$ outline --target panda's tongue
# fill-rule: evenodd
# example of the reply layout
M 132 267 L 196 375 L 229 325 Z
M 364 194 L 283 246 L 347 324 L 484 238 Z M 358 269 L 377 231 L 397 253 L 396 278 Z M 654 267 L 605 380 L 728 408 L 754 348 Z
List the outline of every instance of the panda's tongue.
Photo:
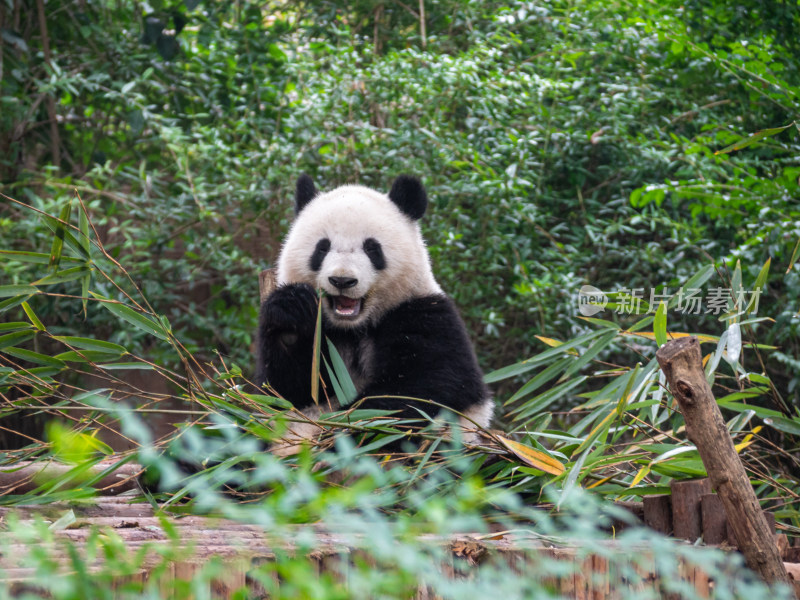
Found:
M 336 296 L 334 299 L 334 308 L 336 313 L 343 316 L 355 316 L 359 314 L 361 307 L 361 299 L 356 299 L 343 296 Z

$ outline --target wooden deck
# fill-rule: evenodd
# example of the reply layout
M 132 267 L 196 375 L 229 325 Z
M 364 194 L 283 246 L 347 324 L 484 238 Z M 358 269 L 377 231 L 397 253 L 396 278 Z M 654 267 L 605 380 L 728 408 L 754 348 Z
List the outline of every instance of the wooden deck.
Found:
M 276 540 L 261 526 L 208 517 L 157 517 L 149 504 L 132 503 L 123 496 L 102 496 L 93 505 L 71 506 L 55 504 L 0 509 L 0 518 L 4 524 L 12 512 L 21 524 L 61 521 L 54 531 L 54 541 L 48 542 L 51 555 L 60 563 L 64 574 L 73 570 L 67 548 L 72 545 L 83 557 L 90 538 L 99 534 L 120 540 L 128 557 L 140 552 L 144 557 L 138 570 L 119 576 L 114 582 L 121 588 L 125 583 L 153 581 L 166 592 L 175 579 L 190 580 L 215 556 L 224 563 L 224 575 L 207 582 L 208 590 L 214 598 L 231 598 L 235 590 L 246 587 L 251 597 L 270 597 L 263 585 L 248 575 L 256 565 L 275 559 L 276 551 L 293 551 L 288 539 Z M 614 597 L 625 577 L 601 555 L 589 555 L 578 546 L 557 545 L 523 532 L 498 532 L 481 535 L 466 533 L 447 537 L 423 536 L 420 541 L 447 549 L 450 559 L 442 575 L 448 577 L 469 577 L 470 568 L 492 557 L 499 558 L 520 574 L 541 560 L 558 560 L 570 566 L 543 583 L 571 598 L 597 600 Z M 327 573 L 346 585 L 348 570 L 357 556 L 370 561 L 359 536 L 336 534 L 315 528 L 315 550 L 305 556 L 317 574 Z M 36 573 L 24 561 L 32 546 L 22 540 L 7 547 L 0 560 L 1 578 L 13 591 L 36 590 Z M 631 587 L 661 594 L 661 581 L 653 559 L 651 569 L 641 567 L 649 561 L 638 561 L 636 580 L 629 581 Z M 681 578 L 693 586 L 702 597 L 713 597 L 714 582 L 700 569 L 683 564 L 680 569 Z M 86 561 L 91 570 L 101 570 L 106 559 L 100 554 Z M 415 596 L 419 600 L 437 597 L 422 585 Z M 800 580 L 800 565 L 787 563 L 787 570 Z M 608 541 L 606 550 L 613 551 L 616 542 Z M 640 559 L 650 550 L 642 546 Z M 172 557 L 164 568 L 164 555 Z

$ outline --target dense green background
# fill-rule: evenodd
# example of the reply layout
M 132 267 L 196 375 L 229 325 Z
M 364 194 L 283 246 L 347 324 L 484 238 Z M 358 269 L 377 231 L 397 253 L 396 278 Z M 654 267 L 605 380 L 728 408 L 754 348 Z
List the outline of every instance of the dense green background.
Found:
M 758 130 L 786 125 L 798 116 L 798 8 L 789 2 L 426 2 L 424 39 L 416 6 L 403 3 L 275 2 L 46 2 L 47 37 L 40 35 L 37 2 L 7 0 L 1 5 L 3 104 L 0 113 L 0 179 L 4 193 L 53 214 L 77 186 L 106 247 L 122 261 L 154 306 L 202 356 L 216 348 L 248 370 L 256 309 L 256 272 L 271 265 L 290 216 L 290 192 L 297 174 L 308 171 L 322 189 L 355 180 L 385 190 L 399 172 L 422 176 L 434 201 L 425 228 L 437 274 L 463 310 L 485 368 L 497 368 L 532 353 L 536 334 L 561 338 L 580 332 L 574 296 L 584 282 L 605 289 L 676 287 L 710 259 L 723 270 L 739 258 L 752 278 L 770 256 L 773 275 L 763 306 L 778 323 L 759 332 L 761 341 L 781 344 L 774 366 L 796 400 L 798 375 L 797 270 L 784 275 L 798 232 L 799 139 L 794 127 L 742 151 L 716 156 L 714 152 Z M 51 231 L 4 201 L 0 231 L 3 248 L 47 249 Z M 79 304 L 63 301 L 57 316 L 67 328 L 79 327 Z M 692 317 L 688 329 L 720 333 L 713 320 Z M 13 262 L 5 261 L 2 282 L 20 283 Z M 108 338 L 130 344 L 136 333 L 108 329 Z M 105 314 L 90 314 L 85 326 L 101 331 Z

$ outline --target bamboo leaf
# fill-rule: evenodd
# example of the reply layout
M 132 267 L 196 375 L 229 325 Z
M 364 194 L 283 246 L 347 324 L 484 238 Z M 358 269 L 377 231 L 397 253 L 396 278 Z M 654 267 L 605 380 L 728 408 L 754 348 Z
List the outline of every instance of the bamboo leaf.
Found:
M 34 327 L 40 331 L 44 331 L 47 330 L 28 303 L 25 301 L 21 303 L 24 311 L 30 320 Z
M 730 145 L 723 149 L 715 152 L 714 155 L 724 154 L 743 149 L 761 140 L 775 135 L 785 130 L 795 124 L 795 121 L 785 126 L 767 129 L 759 131 Z
M 592 360 L 602 351 L 615 339 L 619 332 L 617 329 L 612 329 L 599 339 L 585 352 L 581 355 L 579 359 L 571 364 L 568 370 L 564 374 L 564 378 L 569 377 L 573 374 L 578 372 L 587 364 Z
M 82 308 L 84 316 L 84 320 L 88 318 L 88 305 L 89 289 L 91 281 L 91 271 L 85 275 L 81 281 L 81 286 Z
M 489 384 L 520 375 L 525 373 L 537 367 L 544 361 L 534 357 L 496 370 L 489 373 L 484 376 L 485 383 Z
M 328 339 L 326 339 L 332 364 L 332 369 L 329 368 L 329 373 L 331 370 L 332 381 L 335 380 L 340 388 L 337 392 L 337 398 L 342 406 L 354 401 L 357 397 L 358 393 L 350 375 L 344 362 L 333 343 Z
M 528 465 L 552 475 L 558 476 L 565 472 L 565 468 L 563 464 L 549 455 L 545 453 L 510 439 L 498 435 L 497 437 L 503 444 L 510 451 Z
M 611 410 L 591 431 L 581 444 L 571 453 L 572 457 L 590 448 L 594 441 L 605 432 L 607 432 L 613 419 L 617 414 L 616 410 Z
M 750 410 L 754 411 L 756 415 L 763 419 L 765 423 L 769 420 L 784 418 L 781 412 L 755 405 L 750 405 L 737 402 L 718 402 L 718 405 L 722 408 L 728 409 L 737 412 L 742 412 Z
M 333 392 L 337 399 L 339 398 L 343 398 L 345 394 L 335 374 L 335 372 L 323 354 L 322 359 L 330 378 L 330 382 L 333 388 Z
M 608 329 L 600 329 L 563 343 L 549 338 L 539 338 L 543 341 L 548 340 L 548 345 L 552 343 L 557 345 L 535 356 L 515 364 L 497 370 L 490 373 L 483 378 L 486 383 L 492 383 L 522 374 L 535 368 L 546 362 L 552 357 L 564 352 L 572 348 L 586 343 L 591 340 L 604 334 Z
M 62 516 L 55 521 L 49 525 L 48 529 L 52 531 L 61 531 L 65 530 L 70 526 L 77 522 L 77 519 L 72 509 L 65 512 Z
M 541 411 L 547 406 L 581 384 L 587 379 L 584 375 L 575 379 L 567 381 L 537 396 L 526 402 L 509 414 L 519 413 L 513 418 L 514 422 L 524 419 Z
M 29 330 L 27 331 L 18 331 L 0 336 L 0 350 L 8 348 L 32 339 L 35 333 Z
M 562 342 L 548 338 L 544 338 L 540 336 L 535 336 L 539 339 L 543 341 L 547 340 L 548 345 L 555 343 L 556 345 L 534 357 L 540 360 L 546 360 L 552 357 L 566 352 L 573 349 L 577 346 L 583 345 L 592 340 L 605 334 L 608 331 L 605 329 L 601 329 L 573 339 L 567 342 Z
M 631 392 L 637 377 L 640 371 L 640 365 L 638 362 L 628 378 L 626 386 L 617 403 L 616 408 L 616 413 L 619 417 L 623 413 L 626 406 L 631 398 Z
M 83 258 L 83 261 L 91 260 L 91 256 L 87 253 L 81 244 L 71 232 L 57 219 L 48 215 L 43 216 L 43 222 L 56 234 L 61 228 L 63 243 L 65 244 Z M 62 255 L 61 260 L 66 260 L 71 258 L 69 257 L 63 257 Z M 74 260 L 81 260 L 79 259 L 71 259 Z
M 416 482 L 424 467 L 424 466 L 428 464 L 433 453 L 440 444 L 444 438 L 441 437 L 434 440 L 430 445 L 426 453 L 420 461 L 412 477 L 408 481 L 406 485 L 406 489 L 410 488 L 412 484 Z
M 682 287 L 686 290 L 697 289 L 701 287 L 705 283 L 714 275 L 715 269 L 713 264 L 709 264 L 704 266 L 685 282 Z M 676 293 L 668 302 L 668 309 L 674 308 L 677 304 L 679 300 L 679 294 Z
M 733 274 L 731 280 L 731 290 L 734 300 L 742 287 L 742 279 L 741 260 L 737 259 Z M 729 302 L 729 308 L 731 307 Z M 738 308 L 741 310 L 741 307 Z
M 120 353 L 112 353 L 93 350 L 81 350 L 79 351 L 68 351 L 56 355 L 52 358 L 66 362 L 93 363 L 97 363 L 116 360 L 120 358 Z
M 58 284 L 76 280 L 86 276 L 91 272 L 91 268 L 84 265 L 70 268 L 65 270 L 58 271 L 33 282 L 33 285 L 38 285 L 42 286 Z
M 658 346 L 660 347 L 667 343 L 667 334 L 666 327 L 667 319 L 666 315 L 667 307 L 664 301 L 660 302 L 654 318 L 654 335 Z
M 7 285 L 3 286 L 0 286 L 0 298 L 6 297 L 27 296 L 40 293 L 40 290 L 31 285 Z M 28 298 L 21 298 L 20 303 L 26 300 Z
M 710 335 L 681 332 L 672 332 L 668 335 L 673 339 L 688 337 L 697 337 L 699 343 L 710 343 L 717 344 L 719 341 L 719 337 Z M 619 332 L 622 335 L 631 335 L 646 338 L 655 341 L 657 336 L 652 332 L 632 332 L 628 330 Z
M 7 323 L 0 323 L 0 332 L 7 332 L 19 330 L 30 330 L 32 327 L 30 323 L 26 322 L 9 322 Z
M 153 366 L 146 363 L 140 362 L 124 362 L 120 363 L 104 364 L 98 366 L 106 370 L 156 370 Z
M 647 327 L 652 323 L 654 319 L 654 315 L 648 315 L 628 328 L 624 333 L 631 333 L 636 332 Z
M 629 487 L 634 487 L 640 483 L 650 472 L 650 466 L 645 464 L 639 471 L 632 481 Z
M 582 320 L 599 326 L 606 329 L 621 329 L 620 325 L 610 321 L 593 317 L 579 316 L 578 318 Z
M 59 266 L 63 249 L 64 239 L 66 232 L 66 223 L 69 222 L 72 204 L 72 199 L 70 198 L 62 209 L 60 215 L 59 220 L 55 222 L 54 238 L 52 243 L 49 261 L 49 266 L 55 268 Z
M 748 398 L 757 397 L 765 394 L 769 392 L 769 388 L 756 386 L 743 391 L 731 393 L 717 400 L 718 404 L 722 404 Z
M 119 355 L 127 354 L 127 350 L 123 346 L 109 342 L 90 338 L 67 336 L 54 336 L 52 337 L 66 345 L 82 349 L 110 353 L 115 353 Z
M 790 419 L 780 416 L 774 416 L 764 419 L 764 423 L 769 426 L 782 432 L 797 436 L 800 436 L 800 419 L 794 418 L 795 419 Z
M 572 361 L 571 357 L 564 357 L 559 360 L 554 362 L 524 385 L 513 395 L 506 401 L 506 405 L 511 404 L 523 397 L 527 396 L 537 390 L 542 385 L 547 382 L 567 368 Z
M 766 283 L 771 263 L 771 257 L 767 259 L 767 260 L 760 271 L 756 279 L 754 286 L 754 290 L 761 290 Z
M 799 237 L 796 244 L 789 262 L 786 272 L 787 274 L 789 273 L 800 256 L 800 239 Z
M 4 300 L 0 301 L 0 314 L 14 308 L 31 297 L 31 293 L 27 295 L 19 295 L 7 298 Z
M 663 453 L 650 463 L 651 467 L 657 464 L 668 461 L 677 456 L 691 452 L 697 452 L 695 445 L 688 445 L 686 446 L 679 446 Z
M 152 335 L 165 341 L 169 341 L 168 333 L 164 329 L 162 325 L 151 318 L 142 314 L 127 306 L 103 297 L 91 291 L 92 296 L 96 297 L 106 309 L 119 318 Z
M 591 451 L 587 450 L 573 464 L 569 469 L 564 486 L 564 490 L 562 495 L 562 499 L 566 497 L 570 490 L 576 486 L 583 467 Z
M 554 339 L 539 335 L 534 336 L 547 345 L 556 348 L 562 345 L 564 343 L 559 340 Z
M 317 406 L 319 403 L 319 391 L 320 369 L 321 341 L 322 302 L 318 295 L 317 302 L 317 313 L 313 349 L 311 381 L 311 395 L 314 402 Z
M 742 348 L 741 329 L 738 322 L 732 322 L 727 330 L 728 334 L 727 345 L 727 357 L 730 362 L 736 363 L 739 359 Z
M 53 357 L 48 356 L 32 351 L 20 348 L 13 347 L 9 347 L 2 350 L 4 353 L 20 359 L 29 361 L 39 365 L 61 368 L 66 367 L 65 363 Z
M 0 250 L 0 257 L 19 262 L 33 264 L 41 264 L 45 265 L 49 264 L 50 258 L 50 254 L 24 251 L 18 251 Z M 83 259 L 66 256 L 62 256 L 61 261 L 79 262 L 84 262 Z
M 89 220 L 85 208 L 81 203 L 79 213 L 79 222 L 80 236 L 79 241 L 86 254 L 89 255 L 91 251 L 89 232 Z

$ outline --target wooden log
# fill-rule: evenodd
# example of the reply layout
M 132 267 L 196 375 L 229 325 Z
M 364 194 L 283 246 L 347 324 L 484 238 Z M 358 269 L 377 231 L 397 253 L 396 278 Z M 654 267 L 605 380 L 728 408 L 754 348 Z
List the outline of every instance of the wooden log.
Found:
M 687 435 L 697 448 L 713 487 L 721 498 L 739 547 L 749 567 L 769 583 L 781 582 L 791 586 L 790 580 L 751 484 L 728 432 L 704 372 L 699 342 L 696 337 L 685 337 L 668 342 L 657 351 L 656 356 L 682 412 L 686 425 Z
M 732 526 L 728 520 L 726 528 L 727 534 L 727 545 L 734 549 L 738 548 L 737 540 Z
M 43 505 L 19 505 L 11 507 L 0 507 L 0 518 L 13 512 L 21 519 L 32 519 L 36 515 L 54 520 L 61 516 L 68 510 L 72 510 L 76 517 L 80 519 L 107 518 L 137 518 L 154 517 L 153 507 L 149 504 L 139 503 L 107 503 L 107 497 L 97 497 L 97 504 L 89 505 L 54 503 Z
M 765 511 L 763 513 L 767 523 L 768 528 L 773 535 L 774 536 L 776 532 L 776 521 L 775 514 L 771 512 Z
M 660 494 L 659 495 L 647 496 L 643 497 L 644 523 L 650 528 L 666 535 L 671 535 L 673 532 L 673 525 L 671 495 Z
M 242 561 L 231 561 L 225 563 L 225 568 L 218 578 L 213 579 L 210 583 L 210 589 L 211 597 L 216 598 L 221 598 L 227 600 L 233 597 L 240 597 L 236 592 L 246 591 L 246 574 L 248 566 L 246 562 Z
M 609 561 L 605 558 L 597 555 L 593 555 L 591 569 L 591 587 L 592 591 L 591 596 L 591 600 L 606 600 L 611 595 L 611 580 L 609 572 L 610 568 Z
M 577 564 L 577 568 L 574 575 L 574 589 L 573 596 L 575 600 L 592 600 L 592 572 L 593 564 L 592 557 L 590 556 L 585 558 Z
M 633 525 L 640 526 L 644 521 L 644 510 L 642 502 L 626 501 L 617 501 L 613 504 L 618 507 L 623 508 L 633 517 L 633 523 L 627 519 L 613 518 L 612 522 L 612 526 L 615 533 L 618 534 Z
M 694 480 L 682 481 L 672 481 L 670 485 L 672 496 L 673 527 L 674 537 L 694 542 L 701 536 L 703 531 L 701 509 L 701 496 L 711 493 L 711 483 L 708 478 Z
M 16 463 L 13 467 L 7 466 L 5 470 L 0 469 L 0 495 L 29 493 L 37 488 L 44 482 L 63 476 L 74 467 L 63 463 L 39 461 L 23 462 Z M 129 463 L 121 466 L 98 482 L 94 484 L 94 488 L 100 490 L 105 494 L 117 494 L 137 488 L 136 480 L 142 469 L 139 464 Z M 103 461 L 92 467 L 92 471 L 83 478 L 77 478 L 63 484 L 60 489 L 69 489 L 77 487 L 85 487 L 84 483 L 87 477 L 99 474 L 113 466 L 118 461 Z
M 702 519 L 703 541 L 708 545 L 717 545 L 727 542 L 728 537 L 727 532 L 728 522 L 722 501 L 717 494 L 710 494 L 705 494 L 701 499 L 701 509 Z
M 792 546 L 785 549 L 782 555 L 785 562 L 796 563 L 800 564 L 800 547 L 796 546 Z

